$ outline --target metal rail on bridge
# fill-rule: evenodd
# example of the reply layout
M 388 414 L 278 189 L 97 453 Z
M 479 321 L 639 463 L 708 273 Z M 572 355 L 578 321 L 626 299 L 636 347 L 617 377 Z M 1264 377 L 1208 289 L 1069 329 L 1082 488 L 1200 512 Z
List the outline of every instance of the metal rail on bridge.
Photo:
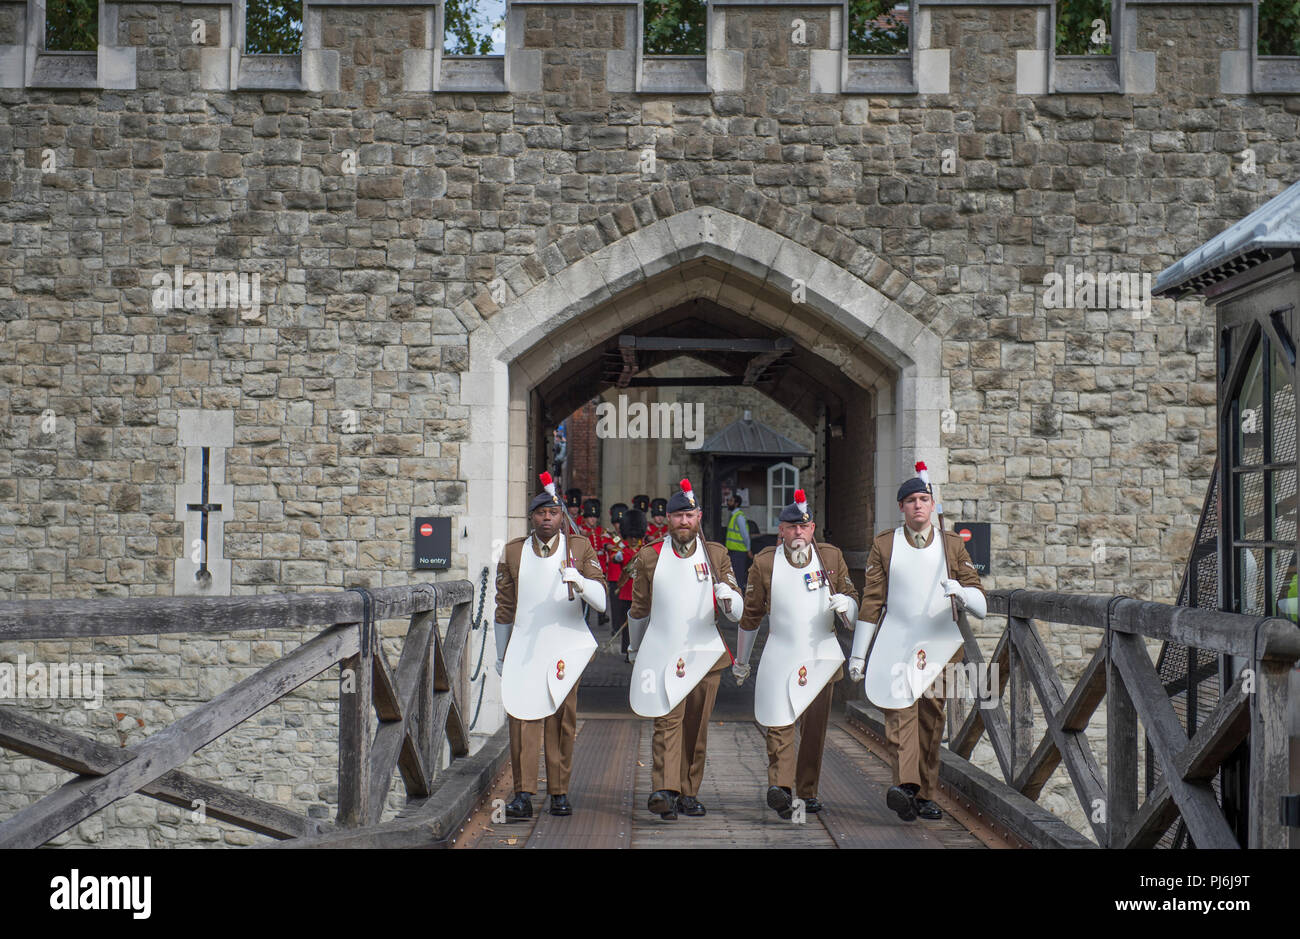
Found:
M 373 825 L 380 820 L 396 767 L 400 771 L 409 800 L 428 797 L 446 742 L 454 758 L 468 754 L 469 737 L 460 704 L 465 695 L 473 587 L 467 580 L 330 593 L 283 594 L 222 598 L 164 598 L 20 601 L 0 603 L 0 641 L 325 627 L 316 637 L 131 748 L 114 748 L 31 717 L 12 706 L 0 706 L 0 746 L 80 775 L 0 824 L 0 848 L 40 846 L 106 806 L 134 792 L 189 809 L 200 799 L 211 817 L 280 839 L 311 837 L 328 830 Z M 177 771 L 194 753 L 335 664 L 341 665 L 337 819 L 334 826 Z M 391 668 L 379 641 L 378 622 L 410 616 L 397 668 Z M 451 607 L 444 636 L 438 633 L 437 610 Z M 378 716 L 377 730 L 370 734 L 370 711 Z
M 960 699 L 950 710 L 950 750 L 968 760 L 980 737 L 987 734 L 1006 784 L 1035 801 L 1057 766 L 1063 763 L 1099 844 L 1110 847 L 1150 847 L 1180 815 L 1197 847 L 1239 848 L 1209 783 L 1225 758 L 1246 739 L 1250 749 L 1249 847 L 1287 847 L 1290 835 L 1278 811 L 1289 782 L 1288 695 L 1291 669 L 1300 656 L 1300 627 L 1289 620 L 1179 607 L 1127 598 L 1017 590 L 990 591 L 988 612 L 1008 617 L 990 660 L 1009 681 L 998 681 L 994 698 L 962 710 Z M 1244 663 L 1214 710 L 1188 740 L 1146 649 L 1145 639 L 1171 641 L 1233 657 Z M 1099 646 L 1068 695 L 1033 621 L 1089 627 L 1103 632 Z M 1163 775 L 1160 785 L 1139 805 L 1138 780 L 1139 719 Z M 1106 702 L 1106 775 L 1101 772 L 1084 731 L 1103 698 Z M 967 662 L 983 666 L 982 655 L 963 614 L 961 621 Z M 1035 720 L 1030 691 L 1037 696 L 1047 727 L 1039 744 L 1031 747 Z M 1002 703 L 1009 692 L 1011 714 Z

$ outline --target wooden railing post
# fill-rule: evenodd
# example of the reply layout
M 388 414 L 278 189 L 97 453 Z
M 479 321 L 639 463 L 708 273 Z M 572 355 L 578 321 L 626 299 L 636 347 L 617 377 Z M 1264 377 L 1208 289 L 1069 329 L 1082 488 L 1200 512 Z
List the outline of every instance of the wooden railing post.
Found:
M 362 637 L 359 653 L 341 661 L 339 711 L 338 807 L 337 824 L 344 827 L 357 827 L 363 824 L 370 794 L 370 753 L 371 749 L 370 720 L 373 709 L 373 648 L 368 646 L 369 635 L 360 623 L 354 625 Z
M 470 684 L 469 677 L 471 669 L 472 645 L 469 640 L 472 635 L 472 628 L 467 633 L 460 660 L 458 672 L 458 687 L 457 700 L 467 722 L 470 717 Z M 453 620 L 458 622 L 462 616 L 466 619 L 472 618 L 472 604 L 457 604 L 453 611 Z
M 1031 683 L 1020 651 L 1012 639 L 1008 650 L 1010 693 L 1011 753 L 1012 775 L 1005 780 L 1011 784 L 1028 763 L 1032 752 L 1033 711 Z M 1016 620 L 1022 624 L 1026 621 Z
M 1136 709 L 1117 667 L 1110 657 L 1108 649 L 1106 665 L 1107 746 L 1107 799 L 1106 803 L 1107 847 L 1123 847 L 1125 838 L 1138 805 L 1138 741 Z
M 439 640 L 439 624 L 437 612 L 433 611 L 432 635 L 428 648 L 421 684 L 420 717 L 421 733 L 420 743 L 424 757 L 424 764 L 432 779 L 440 770 L 442 733 L 436 725 L 435 714 L 436 680 L 437 660 L 441 644 Z
M 1290 754 L 1288 693 L 1292 669 L 1291 662 L 1261 657 L 1255 669 L 1255 691 L 1250 712 L 1250 769 L 1249 848 L 1288 848 L 1291 840 L 1290 829 L 1282 823 L 1280 814 L 1281 798 L 1287 793 L 1290 782 Z

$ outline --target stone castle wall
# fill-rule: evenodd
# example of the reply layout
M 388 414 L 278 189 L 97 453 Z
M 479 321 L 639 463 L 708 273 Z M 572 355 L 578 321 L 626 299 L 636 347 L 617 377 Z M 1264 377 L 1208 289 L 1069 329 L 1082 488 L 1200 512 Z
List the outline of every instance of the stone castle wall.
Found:
M 1066 269 L 1155 273 L 1295 180 L 1300 97 L 1224 91 L 1222 57 L 1242 47 L 1235 7 L 1132 5 L 1130 89 L 1112 94 L 1023 93 L 1045 51 L 1034 6 L 925 6 L 915 93 L 814 93 L 839 79 L 835 6 L 728 5 L 709 60 L 712 93 L 638 93 L 627 24 L 634 6 L 547 2 L 514 8 L 508 92 L 431 93 L 421 88 L 426 8 L 312 5 L 321 31 L 296 88 L 228 91 L 210 66 L 222 40 L 217 6 L 116 3 L 118 43 L 135 49 L 128 89 L 0 88 L 0 225 L 0 587 L 7 597 L 169 596 L 190 536 L 176 494 L 186 477 L 180 415 L 192 408 L 234 415 L 223 481 L 232 488 L 222 547 L 234 595 L 473 577 L 488 560 L 455 549 L 452 570 L 437 575 L 410 571 L 411 516 L 462 512 L 468 471 L 460 457 L 472 411 L 459 398 L 471 335 L 491 314 L 467 304 L 510 262 L 570 249 L 599 223 L 624 233 L 692 206 L 722 205 L 803 244 L 815 221 L 875 255 L 870 281 L 939 335 L 950 397 L 939 440 L 946 450 L 950 515 L 994 522 L 993 585 L 1173 598 L 1216 453 L 1213 318 L 1197 303 L 1155 302 L 1150 313 L 1044 308 L 1044 275 Z M 115 745 L 119 711 L 157 728 L 304 639 L 303 635 L 4 643 L 4 659 L 105 661 L 109 674 L 105 708 L 93 713 L 62 701 L 46 714 Z M 319 814 L 332 812 L 335 686 L 327 675 L 190 760 L 186 771 Z M 132 796 L 61 840 L 80 844 L 243 843 L 257 836 L 192 834 L 180 811 Z M 174 270 L 259 273 L 262 310 L 155 309 L 152 278 Z M 28 759 L 0 762 L 0 814 L 6 817 L 66 777 Z M 1067 628 L 1044 635 L 1053 657 L 1077 669 L 1098 637 Z M 12 4 L 1 9 L 0 45 L 21 43 Z M 206 47 L 189 42 L 193 18 L 208 22 Z M 807 21 L 807 46 L 791 44 L 792 19 Z M 644 179 L 637 160 L 652 145 L 657 169 Z M 1240 169 L 1248 148 L 1257 171 Z

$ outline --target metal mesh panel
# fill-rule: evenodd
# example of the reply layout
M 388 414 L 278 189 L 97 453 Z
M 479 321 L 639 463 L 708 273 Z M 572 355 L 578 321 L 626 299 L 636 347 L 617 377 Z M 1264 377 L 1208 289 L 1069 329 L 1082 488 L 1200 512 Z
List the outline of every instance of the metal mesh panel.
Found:
M 1164 642 L 1157 660 L 1157 672 L 1184 729 L 1191 736 L 1203 718 L 1217 706 L 1221 691 L 1219 677 L 1219 657 L 1214 653 L 1171 642 Z M 1219 468 L 1216 461 L 1194 542 L 1177 600 L 1179 606 L 1213 609 L 1223 609 L 1219 595 L 1219 569 L 1218 538 L 1220 529 Z M 1178 818 L 1155 844 L 1160 848 L 1184 848 L 1192 846 L 1182 821 Z M 1161 774 L 1148 741 L 1146 748 L 1146 790 L 1148 795 L 1160 785 Z M 1212 783 L 1216 798 L 1221 800 L 1217 776 Z
M 1275 343 L 1271 343 L 1273 360 L 1271 369 L 1272 391 L 1272 463 L 1296 463 L 1296 426 L 1295 397 L 1290 367 L 1283 357 L 1281 347 Z

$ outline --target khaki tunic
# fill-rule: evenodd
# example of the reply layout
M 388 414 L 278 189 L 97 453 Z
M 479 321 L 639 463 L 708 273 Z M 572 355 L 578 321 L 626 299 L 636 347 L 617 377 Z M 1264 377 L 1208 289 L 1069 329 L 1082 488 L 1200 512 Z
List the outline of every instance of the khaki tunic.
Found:
M 766 742 L 769 761 L 768 784 L 790 788 L 793 794 L 804 799 L 817 795 L 825 740 L 831 709 L 834 682 L 839 681 L 844 675 L 842 666 L 794 724 L 766 730 Z M 771 586 L 776 550 L 786 550 L 779 545 L 761 550 L 750 567 L 745 598 L 745 612 L 739 627 L 748 630 L 756 629 L 764 616 L 770 613 Z M 857 599 L 857 591 L 851 580 L 842 552 L 831 544 L 817 542 L 817 555 L 830 578 L 832 591 Z M 799 743 L 796 756 L 796 725 L 799 730 Z
M 882 709 L 885 720 L 886 737 L 891 746 L 894 785 L 909 783 L 919 786 L 918 798 L 931 799 L 938 788 L 939 759 L 946 691 L 945 677 L 942 673 L 932 687 L 931 696 L 923 696 L 905 709 Z M 875 536 L 867 564 L 865 586 L 859 616 L 861 621 L 878 624 L 885 609 L 895 530 L 891 529 Z M 944 531 L 949 578 L 984 592 L 977 572 L 961 538 L 952 531 Z M 949 662 L 959 664 L 964 654 L 960 648 Z M 933 541 L 933 530 L 925 545 Z
M 515 791 L 536 793 L 538 789 L 538 761 L 544 742 L 547 771 L 547 792 L 552 795 L 568 793 L 577 720 L 577 682 L 556 713 L 542 719 L 527 721 L 508 716 L 510 732 L 510 753 Z M 521 554 L 527 548 L 537 554 L 536 540 L 530 535 L 507 542 L 497 569 L 495 622 L 513 624 L 516 611 Z M 570 536 L 569 544 L 576 568 L 585 577 L 605 583 L 598 556 L 587 538 L 579 534 Z
M 699 793 L 706 758 L 708 722 L 712 711 L 723 670 L 731 661 L 730 655 L 724 652 L 705 677 L 668 715 L 654 719 L 652 784 L 655 791 L 666 790 L 693 797 Z M 649 617 L 653 595 L 653 578 L 659 555 L 654 542 L 639 551 L 629 618 Z M 723 544 L 705 541 L 705 548 L 719 579 L 738 591 L 729 557 Z M 673 551 L 671 539 L 665 538 L 661 550 Z

